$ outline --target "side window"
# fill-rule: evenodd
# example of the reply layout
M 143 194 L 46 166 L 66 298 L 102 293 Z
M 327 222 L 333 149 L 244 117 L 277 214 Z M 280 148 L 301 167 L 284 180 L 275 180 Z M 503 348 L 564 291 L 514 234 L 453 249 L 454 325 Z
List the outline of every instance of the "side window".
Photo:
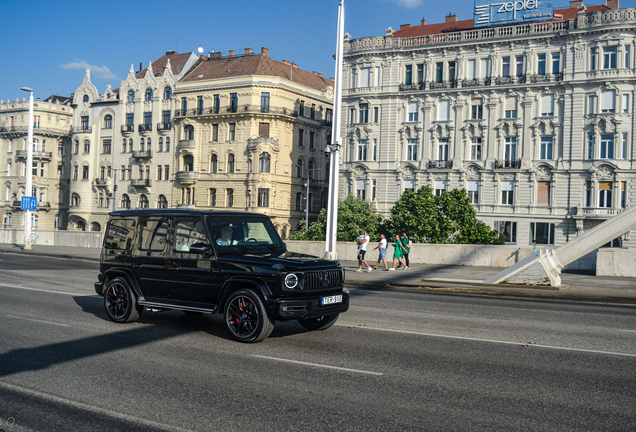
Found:
M 175 219 L 175 235 L 174 248 L 175 252 L 190 253 L 190 246 L 194 244 L 202 244 L 209 245 L 205 231 L 203 222 L 199 219 Z
M 130 250 L 131 248 L 135 230 L 136 222 L 134 219 L 116 219 L 111 220 L 106 230 L 106 235 L 104 241 L 104 247 L 108 250 Z
M 140 221 L 140 230 L 141 232 L 139 246 L 139 250 L 144 251 L 151 251 L 160 252 L 165 250 L 167 233 L 168 233 L 170 224 L 168 219 L 147 219 Z

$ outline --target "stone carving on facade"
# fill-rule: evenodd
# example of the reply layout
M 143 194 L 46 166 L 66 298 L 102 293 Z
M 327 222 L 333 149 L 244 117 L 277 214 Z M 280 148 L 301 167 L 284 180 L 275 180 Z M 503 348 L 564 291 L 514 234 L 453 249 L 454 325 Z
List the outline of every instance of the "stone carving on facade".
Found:
M 604 164 L 604 165 L 599 166 L 596 172 L 596 174 L 597 178 L 604 179 L 612 179 L 613 177 L 614 171 L 612 167 L 608 165 Z
M 618 129 L 621 122 L 613 115 L 604 115 L 592 122 L 593 126 L 601 133 L 615 133 Z
M 353 173 L 356 178 L 358 178 L 362 177 L 366 175 L 366 171 L 365 167 L 359 165 L 354 168 Z
M 464 139 L 470 140 L 476 138 L 484 138 L 486 134 L 487 130 L 487 126 L 480 120 L 466 120 L 467 124 L 461 129 L 464 133 Z
M 537 178 L 543 180 L 549 180 L 551 176 L 551 170 L 548 166 L 544 165 L 540 165 L 542 166 L 537 167 L 535 173 Z
M 465 170 L 465 174 L 467 178 L 471 180 L 475 180 L 479 179 L 480 173 L 480 172 L 479 168 L 475 165 L 471 164 L 472 165 L 467 166 Z
M 370 138 L 370 134 L 372 131 L 371 129 L 366 127 L 360 126 L 354 126 L 351 131 L 349 135 L 351 139 L 356 140 L 356 141 L 368 139 Z
M 497 130 L 498 137 L 519 137 L 522 129 L 522 126 L 518 124 L 516 120 L 512 119 L 501 119 L 499 125 L 495 127 L 496 132 Z
M 402 176 L 404 179 L 408 179 L 410 180 L 415 178 L 415 171 L 414 167 L 410 165 L 407 165 L 402 168 Z
M 559 124 L 555 123 L 552 119 L 548 118 L 539 118 L 531 127 L 535 136 L 556 136 L 558 132 Z
M 446 138 L 450 139 L 452 133 L 453 127 L 447 122 L 433 122 L 433 127 L 429 131 L 431 134 L 433 139 Z

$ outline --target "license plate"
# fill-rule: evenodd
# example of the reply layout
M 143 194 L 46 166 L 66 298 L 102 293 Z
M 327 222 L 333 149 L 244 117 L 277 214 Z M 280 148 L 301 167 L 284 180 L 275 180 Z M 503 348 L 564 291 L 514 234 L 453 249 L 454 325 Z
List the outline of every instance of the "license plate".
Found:
M 342 303 L 342 295 L 338 295 L 334 296 L 324 297 L 321 300 L 321 305 L 327 305 L 331 304 Z

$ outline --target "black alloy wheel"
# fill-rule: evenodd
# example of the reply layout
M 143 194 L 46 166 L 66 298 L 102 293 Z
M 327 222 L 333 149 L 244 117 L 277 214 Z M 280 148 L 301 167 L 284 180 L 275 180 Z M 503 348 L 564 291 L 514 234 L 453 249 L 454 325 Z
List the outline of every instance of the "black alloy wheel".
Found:
M 339 317 L 339 313 L 327 315 L 315 318 L 299 319 L 298 322 L 306 329 L 311 331 L 320 330 L 325 330 L 333 326 Z
M 129 285 L 123 278 L 116 278 L 109 282 L 104 295 L 104 304 L 107 315 L 113 322 L 124 323 L 133 322 L 137 320 L 143 311 L 143 306 L 138 305 L 136 301 L 136 297 Z
M 274 326 L 273 322 L 269 316 L 259 296 L 253 290 L 245 289 L 232 293 L 228 299 L 225 306 L 225 320 L 226 326 L 232 337 L 238 341 L 252 343 L 261 341 L 267 338 L 273 330 Z

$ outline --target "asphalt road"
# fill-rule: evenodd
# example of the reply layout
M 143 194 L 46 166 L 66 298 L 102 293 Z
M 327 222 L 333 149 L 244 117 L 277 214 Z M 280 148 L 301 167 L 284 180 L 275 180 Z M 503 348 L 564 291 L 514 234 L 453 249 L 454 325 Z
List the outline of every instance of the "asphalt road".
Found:
M 221 430 L 225 431 L 470 430 L 636 430 L 636 307 L 487 297 L 408 291 L 352 290 L 351 311 L 341 316 L 336 326 L 324 332 L 306 332 L 295 322 L 280 323 L 270 338 L 259 344 L 248 345 L 234 342 L 226 334 L 219 316 L 203 315 L 193 316 L 178 312 L 145 313 L 137 324 L 114 324 L 106 318 L 101 297 L 95 296 L 92 287 L 98 267 L 95 263 L 19 255 L 1 254 L 0 259 L 0 431 L 90 431 Z

